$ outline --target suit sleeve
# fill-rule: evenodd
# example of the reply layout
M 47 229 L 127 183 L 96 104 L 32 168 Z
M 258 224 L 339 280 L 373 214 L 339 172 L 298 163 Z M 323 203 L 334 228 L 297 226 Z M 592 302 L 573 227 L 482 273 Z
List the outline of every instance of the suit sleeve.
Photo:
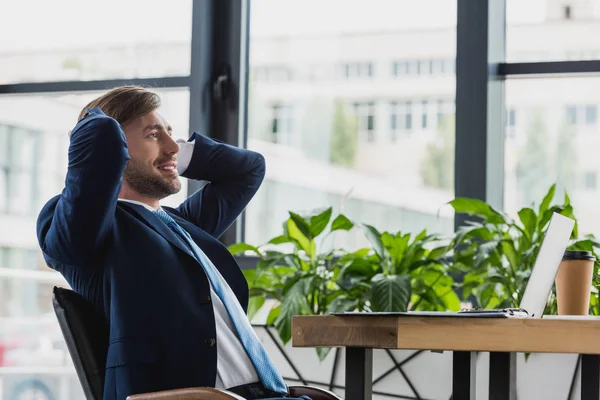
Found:
M 178 207 L 178 211 L 187 219 L 208 233 L 217 238 L 221 236 L 225 231 L 241 213 L 253 197 L 259 188 L 264 178 L 266 169 L 264 157 L 256 152 L 217 142 L 209 138 L 196 133 L 189 139 L 195 142 L 193 155 L 189 165 L 182 176 L 192 179 L 208 181 L 209 183 L 191 196 Z
M 62 263 L 73 265 L 87 265 L 109 231 L 113 222 L 122 176 L 129 158 L 125 136 L 118 122 L 106 116 L 99 109 L 92 109 L 89 116 L 80 121 L 72 131 L 68 155 L 69 160 L 64 190 L 53 200 L 48 202 L 39 215 L 37 223 L 37 235 L 41 248 L 45 254 Z

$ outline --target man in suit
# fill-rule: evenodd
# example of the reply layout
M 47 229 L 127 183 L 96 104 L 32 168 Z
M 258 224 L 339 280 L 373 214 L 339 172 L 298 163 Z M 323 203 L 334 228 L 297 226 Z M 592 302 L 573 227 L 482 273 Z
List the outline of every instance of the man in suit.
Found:
M 188 387 L 214 387 L 226 389 L 247 398 L 287 398 L 287 388 L 252 329 L 246 316 L 248 289 L 245 279 L 234 259 L 218 239 L 244 209 L 257 191 L 265 175 L 265 161 L 261 154 L 220 143 L 195 133 L 186 141 L 175 142 L 168 123 L 158 111 L 161 102 L 158 95 L 139 87 L 126 86 L 111 90 L 84 107 L 70 136 L 68 168 L 64 190 L 46 203 L 39 215 L 37 226 L 38 241 L 48 265 L 62 274 L 74 290 L 93 304 L 96 310 L 104 315 L 109 326 L 110 338 L 105 373 L 104 400 L 122 400 L 132 394 Z M 208 181 L 206 186 L 192 195 L 176 208 L 162 207 L 158 201 L 181 190 L 180 175 L 187 178 Z

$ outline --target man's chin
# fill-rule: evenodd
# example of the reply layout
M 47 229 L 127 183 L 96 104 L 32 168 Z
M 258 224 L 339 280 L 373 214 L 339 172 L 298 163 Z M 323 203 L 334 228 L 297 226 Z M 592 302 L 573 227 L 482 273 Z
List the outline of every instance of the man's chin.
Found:
M 182 187 L 181 183 L 178 177 L 175 177 L 169 182 L 167 186 L 169 189 L 170 195 L 172 195 L 176 194 L 180 192 Z

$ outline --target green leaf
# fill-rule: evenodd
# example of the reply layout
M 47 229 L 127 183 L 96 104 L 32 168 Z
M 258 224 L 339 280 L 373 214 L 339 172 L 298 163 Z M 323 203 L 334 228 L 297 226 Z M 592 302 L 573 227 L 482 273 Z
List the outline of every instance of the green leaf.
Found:
M 261 256 L 261 254 L 258 248 L 254 246 L 244 243 L 238 243 L 229 246 L 228 249 L 232 255 L 236 255 L 247 251 L 251 251 L 255 253 L 259 256 Z
M 354 224 L 346 217 L 341 214 L 336 217 L 332 223 L 331 230 L 331 231 L 342 230 L 349 230 L 353 228 Z
M 538 220 L 534 210 L 530 208 L 522 208 L 518 213 L 520 219 L 523 224 L 525 235 L 531 240 L 537 228 L 537 224 Z
M 267 318 L 267 325 L 273 325 L 275 321 L 279 316 L 281 311 L 281 305 L 279 305 L 277 306 L 272 308 Z
M 440 258 L 444 258 L 449 252 L 451 250 L 451 246 L 440 246 L 442 247 L 438 247 L 431 250 L 428 255 L 428 259 L 433 260 L 439 260 Z
M 314 238 L 321 234 L 328 224 L 331 218 L 332 212 L 332 208 L 330 207 L 326 209 L 326 210 L 319 214 L 311 217 L 310 220 L 309 229 L 311 237 Z
M 265 297 L 261 296 L 253 296 L 249 299 L 247 316 L 248 315 L 248 320 L 252 320 L 253 318 L 263 305 L 264 305 L 265 301 Z
M 455 236 L 454 241 L 459 244 L 465 241 L 471 240 L 473 238 L 481 239 L 485 241 L 493 240 L 494 235 L 487 226 L 464 226 L 459 228 Z
M 347 263 L 341 268 L 340 273 L 338 279 L 341 280 L 347 279 L 353 277 L 357 277 L 371 279 L 376 273 L 376 265 L 370 261 L 365 259 L 357 258 Z
M 344 261 L 346 259 L 350 259 L 363 258 L 367 257 L 372 250 L 371 248 L 363 248 L 347 254 L 343 257 Z
M 331 348 L 327 347 L 317 347 L 316 350 L 319 360 L 322 361 L 324 360 L 331 350 Z
M 361 224 L 362 229 L 363 228 L 366 237 L 373 246 L 374 250 L 381 260 L 384 260 L 386 255 L 384 246 L 382 241 L 381 234 L 377 230 L 377 229 L 369 225 Z
M 410 234 L 403 235 L 399 233 L 395 236 L 392 235 L 386 232 L 381 235 L 382 242 L 392 260 L 392 264 L 397 267 L 403 259 L 406 249 L 410 239 Z
M 553 184 L 545 196 L 539 207 L 538 216 L 541 218 L 546 212 L 551 202 L 554 197 L 556 189 L 556 185 L 554 184 Z
M 289 237 L 284 235 L 281 235 L 271 239 L 268 243 L 271 244 L 280 244 L 294 242 L 294 240 Z
M 242 272 L 246 279 L 248 283 L 249 284 L 250 284 L 255 281 L 257 273 L 257 270 L 255 269 L 243 269 Z
M 478 216 L 488 220 L 492 223 L 508 223 L 507 218 L 482 200 L 470 198 L 456 198 L 448 203 L 454 208 L 455 212 Z
M 427 237 L 427 233 L 426 229 L 424 229 L 416 236 L 414 240 L 415 242 L 426 239 Z M 411 236 L 409 235 L 408 235 L 409 237 Z
M 313 238 L 310 231 L 310 226 L 308 222 L 301 216 L 300 215 L 293 212 L 289 212 L 290 218 L 301 233 L 305 238 L 309 240 Z
M 410 276 L 406 275 L 387 275 L 379 274 L 373 278 L 372 282 L 371 305 L 373 311 L 388 312 L 399 311 L 397 312 L 407 311 L 408 306 L 411 296 L 411 289 Z
M 359 300 L 355 298 L 349 298 L 345 296 L 338 296 L 331 302 L 328 308 L 328 313 L 338 313 L 355 310 L 358 306 Z
M 499 241 L 493 240 L 494 241 L 487 242 L 482 244 L 477 248 L 474 261 L 476 266 L 478 266 L 490 258 L 492 254 L 495 250 L 498 245 Z
M 294 218 L 289 218 L 287 227 L 288 235 L 292 239 L 296 240 L 300 247 L 302 249 L 306 252 L 308 256 L 312 258 L 316 252 L 316 245 L 312 239 L 308 237 L 301 231 L 296 222 Z M 303 219 L 304 223 L 304 227 L 308 231 L 308 225 Z M 302 218 L 298 216 L 298 218 Z
M 291 321 L 293 316 L 311 314 L 310 306 L 304 292 L 304 285 L 302 281 L 298 281 L 287 293 L 284 297 L 281 306 L 281 311 L 274 324 L 278 331 L 282 341 L 285 345 L 291 338 Z
M 517 254 L 516 250 L 512 241 L 505 240 L 501 242 L 501 246 L 504 254 L 512 267 L 513 271 L 517 271 L 519 268 L 519 258 Z

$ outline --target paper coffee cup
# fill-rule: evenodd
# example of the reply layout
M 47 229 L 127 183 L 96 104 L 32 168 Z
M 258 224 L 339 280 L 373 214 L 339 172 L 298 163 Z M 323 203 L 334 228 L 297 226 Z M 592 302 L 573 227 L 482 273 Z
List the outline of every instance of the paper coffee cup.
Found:
M 558 311 L 558 315 L 588 315 L 589 311 L 592 282 L 595 258 L 591 251 L 566 251 L 564 255 L 555 280 Z

